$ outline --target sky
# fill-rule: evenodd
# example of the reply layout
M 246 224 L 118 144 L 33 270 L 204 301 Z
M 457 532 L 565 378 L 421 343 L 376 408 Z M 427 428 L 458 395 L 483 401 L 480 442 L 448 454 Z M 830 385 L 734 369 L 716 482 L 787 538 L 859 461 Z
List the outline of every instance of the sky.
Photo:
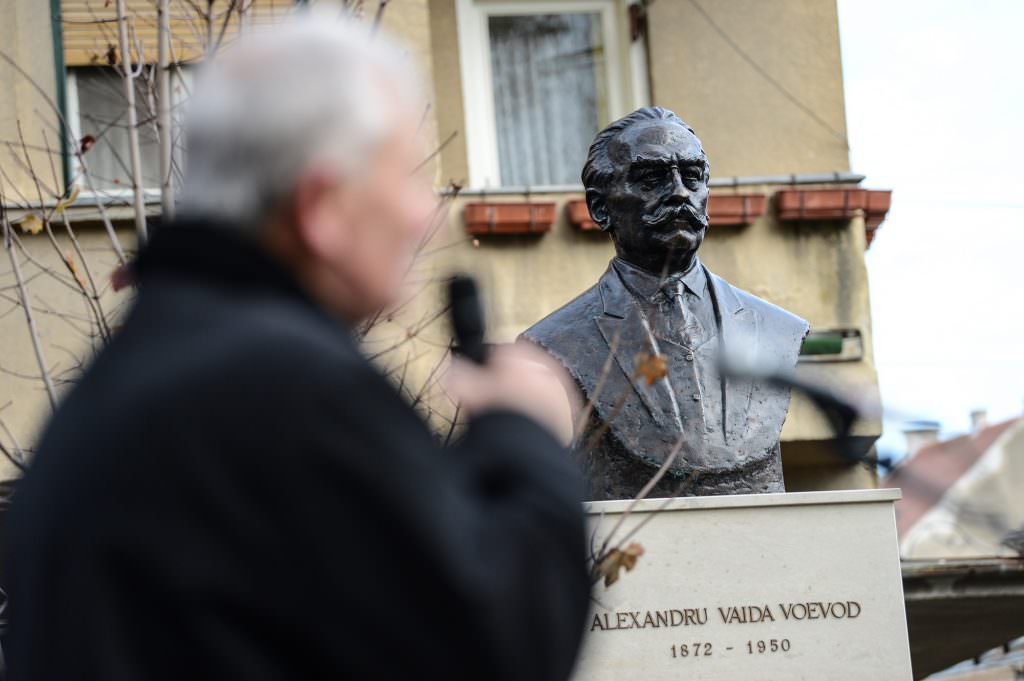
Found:
M 838 0 L 851 169 L 867 176 L 864 187 L 894 190 L 892 208 L 867 255 L 871 297 L 875 356 L 886 417 L 880 452 L 896 454 L 905 449 L 901 429 L 905 419 L 927 419 L 941 422 L 944 437 L 969 431 L 969 411 L 987 408 L 991 423 L 1022 414 L 1024 406 L 1024 106 L 1024 0 Z

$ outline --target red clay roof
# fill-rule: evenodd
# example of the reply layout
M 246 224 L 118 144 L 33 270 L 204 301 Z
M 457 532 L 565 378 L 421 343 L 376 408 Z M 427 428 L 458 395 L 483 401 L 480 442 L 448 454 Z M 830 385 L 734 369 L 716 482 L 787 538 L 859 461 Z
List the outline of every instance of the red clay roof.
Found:
M 906 463 L 895 469 L 882 483 L 881 487 L 899 487 L 904 496 L 896 505 L 897 528 L 901 537 L 929 510 L 939 502 L 950 487 L 971 468 L 1000 435 L 1021 419 L 1015 418 L 983 429 L 976 433 L 925 446 Z

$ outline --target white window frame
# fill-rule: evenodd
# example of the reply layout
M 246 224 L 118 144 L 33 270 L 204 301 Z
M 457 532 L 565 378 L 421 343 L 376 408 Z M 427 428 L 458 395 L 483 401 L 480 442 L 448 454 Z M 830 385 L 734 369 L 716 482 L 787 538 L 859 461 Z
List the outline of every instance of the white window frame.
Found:
M 72 66 L 66 69 L 66 118 L 72 143 L 78 144 L 82 137 L 81 116 L 76 69 L 81 67 Z M 100 189 L 95 192 L 91 192 L 82 177 L 82 170 L 76 154 L 72 154 L 72 165 L 73 183 L 79 190 L 79 197 L 89 199 L 101 198 L 114 201 L 131 201 L 133 190 L 129 187 L 119 187 Z M 171 89 L 173 94 L 176 87 L 176 80 L 180 80 L 186 90 L 190 89 L 193 75 L 190 69 L 178 69 L 171 72 Z M 158 203 L 161 198 L 160 186 L 143 188 L 146 203 Z M 180 116 L 176 106 L 172 104 L 172 116 Z M 175 122 L 174 128 L 180 130 L 180 120 Z
M 637 108 L 649 105 L 650 98 L 644 37 L 631 42 L 628 23 L 628 0 L 456 0 L 456 15 L 462 84 L 470 190 L 503 188 L 501 180 L 491 68 L 489 18 L 493 16 L 548 14 L 583 12 L 600 14 L 606 50 L 605 65 L 607 84 L 609 121 L 598 122 L 603 126 Z

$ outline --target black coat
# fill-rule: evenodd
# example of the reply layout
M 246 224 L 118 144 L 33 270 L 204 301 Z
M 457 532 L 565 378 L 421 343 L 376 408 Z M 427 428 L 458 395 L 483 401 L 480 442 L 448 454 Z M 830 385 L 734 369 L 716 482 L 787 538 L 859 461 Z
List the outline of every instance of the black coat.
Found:
M 124 325 L 55 415 L 14 501 L 8 557 L 11 624 L 7 653 L 11 680 L 125 680 L 402 679 L 561 680 L 570 673 L 588 606 L 581 482 L 567 454 L 541 426 L 515 413 L 493 412 L 474 419 L 460 445 L 443 449 L 387 380 L 361 356 L 347 329 L 316 307 L 277 265 L 255 248 L 224 232 L 180 226 L 163 229 L 140 260 L 140 294 Z

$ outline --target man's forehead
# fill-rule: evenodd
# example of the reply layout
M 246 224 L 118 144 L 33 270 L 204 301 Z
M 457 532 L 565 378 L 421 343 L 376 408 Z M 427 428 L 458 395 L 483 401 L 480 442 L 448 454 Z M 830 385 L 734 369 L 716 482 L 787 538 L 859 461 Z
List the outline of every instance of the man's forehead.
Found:
M 671 120 L 654 120 L 634 124 L 622 132 L 611 145 L 610 154 L 612 161 L 617 164 L 627 164 L 642 160 L 698 159 L 703 155 L 701 144 L 697 137 L 685 127 Z

